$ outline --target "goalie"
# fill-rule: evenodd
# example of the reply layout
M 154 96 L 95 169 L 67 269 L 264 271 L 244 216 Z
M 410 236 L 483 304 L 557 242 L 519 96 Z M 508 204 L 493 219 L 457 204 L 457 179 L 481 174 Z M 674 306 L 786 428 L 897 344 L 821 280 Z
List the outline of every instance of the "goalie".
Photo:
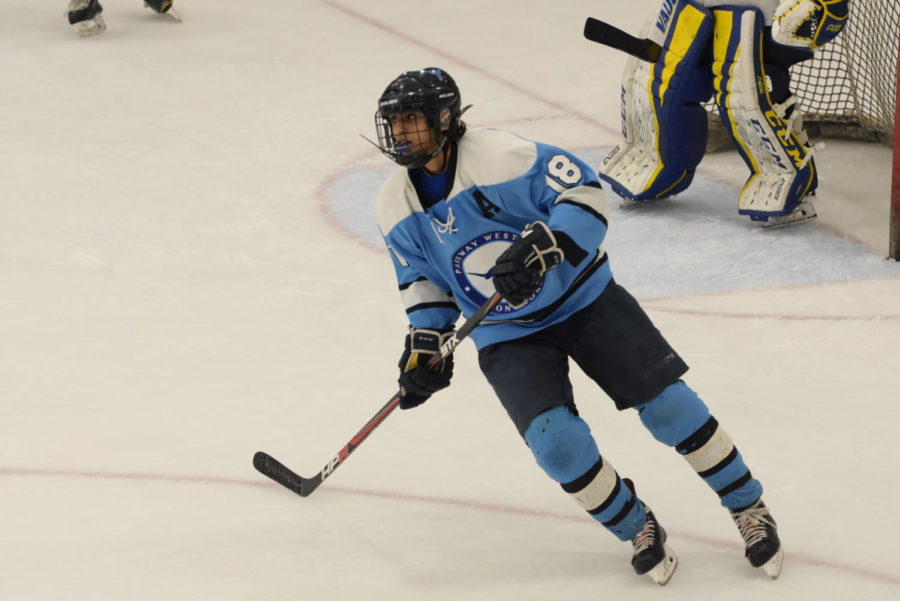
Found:
M 620 196 L 639 202 L 669 197 L 687 189 L 704 154 L 708 132 L 707 114 L 701 103 L 713 98 L 727 131 L 751 173 L 739 196 L 738 212 L 767 227 L 781 226 L 817 217 L 811 201 L 817 186 L 817 170 L 790 84 L 789 67 L 813 56 L 813 51 L 832 40 L 841 31 L 848 15 L 847 0 L 662 0 L 658 14 L 649 25 L 648 37 L 662 48 L 658 58 L 652 63 L 630 57 L 622 83 L 622 126 L 625 140 L 615 147 L 600 165 L 599 174 Z

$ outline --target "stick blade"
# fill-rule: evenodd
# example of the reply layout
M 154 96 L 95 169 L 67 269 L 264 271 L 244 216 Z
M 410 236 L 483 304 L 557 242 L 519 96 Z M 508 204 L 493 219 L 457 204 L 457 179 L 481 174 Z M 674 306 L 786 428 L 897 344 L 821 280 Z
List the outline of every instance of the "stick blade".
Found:
M 309 479 L 303 478 L 274 458 L 262 451 L 259 451 L 254 454 L 253 461 L 254 468 L 262 474 L 292 491 L 302 497 L 305 497 L 312 493 L 321 482 L 321 478 L 319 476 Z
M 657 60 L 662 50 L 660 46 L 651 40 L 637 38 L 603 21 L 588 16 L 585 22 L 584 31 L 584 37 L 589 40 L 598 43 L 623 51 L 644 61 L 653 63 Z

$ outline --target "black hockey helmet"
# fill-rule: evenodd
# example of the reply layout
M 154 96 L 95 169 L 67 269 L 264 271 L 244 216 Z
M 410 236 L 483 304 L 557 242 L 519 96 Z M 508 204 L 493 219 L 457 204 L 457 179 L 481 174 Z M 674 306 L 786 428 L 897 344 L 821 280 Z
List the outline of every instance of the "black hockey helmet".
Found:
M 402 73 L 390 83 L 379 98 L 375 120 L 378 137 L 378 146 L 383 153 L 402 166 L 409 168 L 420 167 L 443 150 L 446 144 L 456 141 L 465 133 L 465 125 L 461 118 L 462 113 L 460 92 L 453 78 L 442 69 L 432 67 Z M 390 124 L 390 116 L 407 112 L 422 112 L 427 124 L 434 134 L 434 140 L 438 142 L 437 149 L 410 152 L 408 144 L 397 144 L 392 134 Z M 441 121 L 441 114 L 449 109 L 449 117 Z

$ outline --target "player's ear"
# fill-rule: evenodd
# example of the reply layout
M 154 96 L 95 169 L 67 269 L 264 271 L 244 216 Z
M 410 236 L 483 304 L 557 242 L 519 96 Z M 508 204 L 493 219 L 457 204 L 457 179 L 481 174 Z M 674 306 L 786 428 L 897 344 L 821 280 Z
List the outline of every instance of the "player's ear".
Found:
M 441 110 L 440 117 L 440 127 L 441 131 L 445 131 L 449 129 L 451 117 L 451 112 L 449 108 Z

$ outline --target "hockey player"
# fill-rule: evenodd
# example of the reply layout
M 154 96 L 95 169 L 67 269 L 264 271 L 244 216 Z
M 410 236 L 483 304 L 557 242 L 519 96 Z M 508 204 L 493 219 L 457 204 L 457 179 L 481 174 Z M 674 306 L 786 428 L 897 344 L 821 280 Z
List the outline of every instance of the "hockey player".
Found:
M 100 34 L 106 30 L 105 20 L 102 15 L 103 7 L 98 0 L 69 0 L 67 16 L 70 24 L 74 26 L 80 35 L 86 37 Z M 144 0 L 144 5 L 157 13 L 162 14 L 170 13 L 177 21 L 178 17 L 172 9 L 173 0 Z
M 632 568 L 665 585 L 678 565 L 659 520 L 607 458 L 601 456 L 588 425 L 579 417 L 568 373 L 570 358 L 606 392 L 620 410 L 633 409 L 656 440 L 675 449 L 716 493 L 739 527 L 750 563 L 777 578 L 783 558 L 776 525 L 762 499 L 762 485 L 750 473 L 733 442 L 694 391 L 680 379 L 688 368 L 657 330 L 632 296 L 613 280 L 603 243 L 607 228 L 605 196 L 592 169 L 565 150 L 492 129 L 466 131 L 459 89 L 443 69 L 431 68 L 403 73 L 389 84 L 379 99 L 375 120 L 380 151 L 404 168 L 392 174 L 383 186 L 376 201 L 377 220 L 393 262 L 410 325 L 400 363 L 401 409 L 414 408 L 451 383 L 453 355 L 431 371 L 424 366 L 450 335 L 460 314 L 469 316 L 497 290 L 504 299 L 471 334 L 478 349 L 479 365 L 540 467 L 584 509 L 618 538 L 633 543 Z
M 688 188 L 705 151 L 708 127 L 706 110 L 699 104 L 714 97 L 723 123 L 751 173 L 739 196 L 738 212 L 771 228 L 814 218 L 816 214 L 812 201 L 817 185 L 817 169 L 789 81 L 789 66 L 812 57 L 814 50 L 833 39 L 841 30 L 848 16 L 847 0 L 662 0 L 658 12 L 649 24 L 647 36 L 663 48 L 653 64 L 633 58 L 628 61 L 622 87 L 623 141 L 612 150 L 600 166 L 600 175 L 620 196 L 639 202 L 669 197 Z

